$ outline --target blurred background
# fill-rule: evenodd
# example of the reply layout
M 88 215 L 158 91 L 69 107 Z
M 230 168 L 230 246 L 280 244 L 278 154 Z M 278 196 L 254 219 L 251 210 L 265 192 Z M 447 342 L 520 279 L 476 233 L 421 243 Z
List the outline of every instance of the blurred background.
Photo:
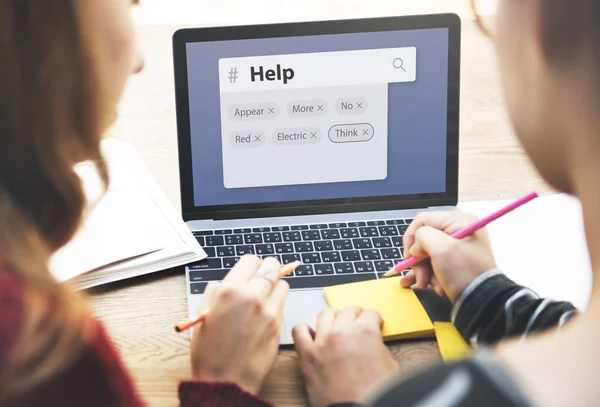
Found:
M 469 0 L 300 0 L 142 0 L 135 13 L 137 24 L 191 24 L 198 25 L 247 24 L 273 22 L 369 17 L 393 15 L 453 12 L 470 19 Z M 484 7 L 482 11 L 486 13 L 493 13 L 497 0 L 485 0 L 480 2 Z

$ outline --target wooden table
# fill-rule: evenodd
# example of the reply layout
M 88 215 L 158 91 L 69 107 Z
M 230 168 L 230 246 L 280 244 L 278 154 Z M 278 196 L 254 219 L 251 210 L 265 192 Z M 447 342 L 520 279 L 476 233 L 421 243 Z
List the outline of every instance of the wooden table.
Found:
M 104 321 L 134 377 L 138 388 L 151 406 L 174 406 L 178 404 L 176 393 L 178 380 L 190 377 L 189 351 L 190 341 L 188 334 L 174 334 L 173 323 L 187 316 L 184 270 L 180 268 L 96 289 L 90 293 L 89 303 L 94 312 Z M 480 35 L 472 21 L 464 21 L 463 36 L 460 153 L 460 201 L 513 198 L 533 188 L 543 192 L 549 190 L 537 176 L 514 136 L 504 110 L 492 44 Z M 179 26 L 154 25 L 140 27 L 140 39 L 146 59 L 146 70 L 131 80 L 120 108 L 121 115 L 113 130 L 115 137 L 132 141 L 162 188 L 175 206 L 179 208 L 176 131 L 171 48 L 171 35 Z M 306 405 L 294 350 L 281 350 L 274 369 L 263 391 L 263 396 L 279 405 Z M 391 346 L 404 372 L 441 359 L 434 341 L 413 341 Z

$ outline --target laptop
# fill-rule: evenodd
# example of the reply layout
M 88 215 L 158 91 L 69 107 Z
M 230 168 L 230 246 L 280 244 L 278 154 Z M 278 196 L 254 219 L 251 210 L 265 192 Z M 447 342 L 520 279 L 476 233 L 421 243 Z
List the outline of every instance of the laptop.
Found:
M 222 280 L 241 255 L 251 252 L 261 257 L 275 256 L 283 263 L 299 260 L 304 263 L 286 279 L 292 288 L 285 306 L 280 344 L 292 344 L 291 329 L 302 321 L 314 326 L 318 312 L 327 306 L 321 290 L 326 286 L 377 279 L 402 257 L 402 237 L 412 219 L 421 211 L 456 208 L 458 181 L 459 88 L 460 70 L 460 19 L 454 14 L 447 14 L 312 22 L 184 29 L 173 35 L 181 199 L 184 220 L 209 257 L 186 267 L 186 285 L 190 315 L 196 314 L 207 283 Z

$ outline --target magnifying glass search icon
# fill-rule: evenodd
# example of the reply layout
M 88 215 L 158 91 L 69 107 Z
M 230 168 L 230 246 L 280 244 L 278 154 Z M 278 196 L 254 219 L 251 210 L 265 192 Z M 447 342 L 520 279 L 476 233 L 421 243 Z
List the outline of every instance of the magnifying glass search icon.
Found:
M 398 57 L 393 60 L 393 67 L 397 69 L 401 69 L 402 71 L 406 72 L 406 71 L 403 65 L 404 65 L 403 59 L 399 57 Z

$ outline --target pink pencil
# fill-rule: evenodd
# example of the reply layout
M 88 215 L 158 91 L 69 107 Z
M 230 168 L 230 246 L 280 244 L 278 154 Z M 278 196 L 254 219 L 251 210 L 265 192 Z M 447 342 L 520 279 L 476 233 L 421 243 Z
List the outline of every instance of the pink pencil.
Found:
M 538 197 L 537 193 L 533 191 L 503 208 L 495 212 L 465 228 L 454 233 L 451 236 L 456 239 L 461 239 L 484 227 L 493 221 L 501 217 L 528 202 Z M 411 256 L 397 263 L 391 270 L 386 273 L 383 277 L 388 277 L 399 273 L 419 263 L 428 257 L 417 257 Z

